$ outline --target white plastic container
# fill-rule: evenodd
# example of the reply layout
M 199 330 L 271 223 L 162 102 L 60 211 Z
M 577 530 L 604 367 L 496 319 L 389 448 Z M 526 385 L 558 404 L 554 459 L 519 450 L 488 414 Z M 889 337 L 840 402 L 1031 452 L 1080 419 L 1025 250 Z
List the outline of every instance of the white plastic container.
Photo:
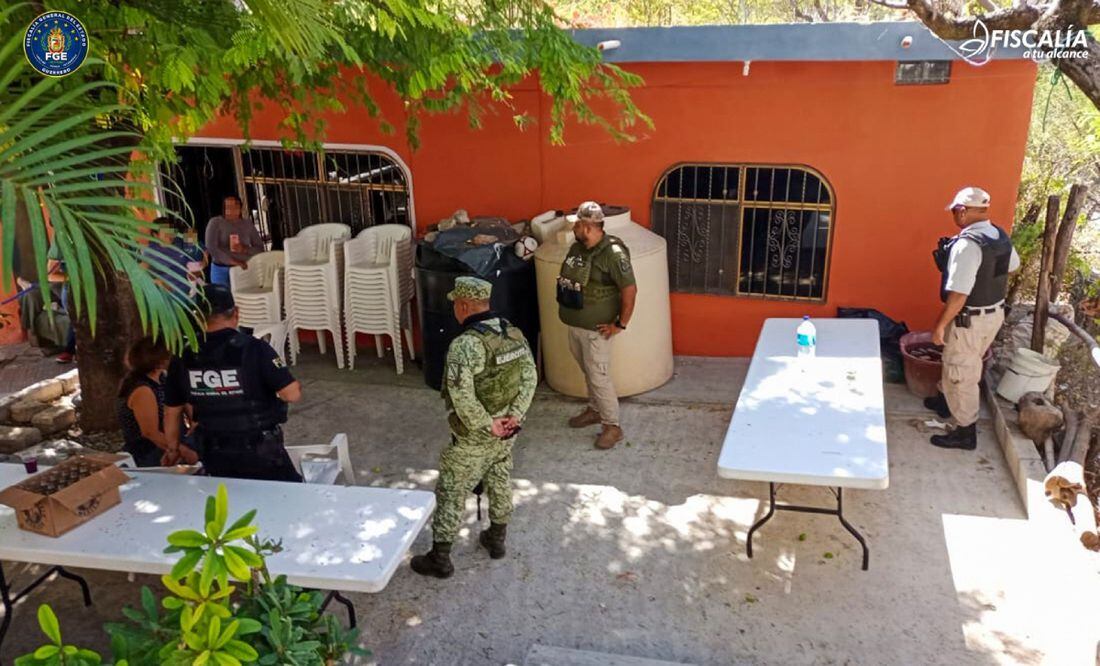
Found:
M 1061 367 L 1049 358 L 1030 349 L 1024 348 L 1017 348 L 1006 371 L 998 384 L 996 392 L 1002 397 L 1014 403 L 1018 401 L 1026 392 L 1045 392 L 1053 382 Z
M 618 396 L 635 395 L 661 386 L 673 376 L 673 360 L 667 254 L 667 246 L 664 238 L 632 222 L 629 209 L 605 217 L 605 232 L 622 239 L 629 250 L 638 288 L 636 307 L 628 328 L 614 337 L 611 362 L 611 375 Z M 584 397 L 587 393 L 583 373 L 569 351 L 566 327 L 559 318 L 556 296 L 556 283 L 562 263 L 575 237 L 563 216 L 543 224 L 547 228 L 558 229 L 547 237 L 535 254 L 544 374 L 549 385 L 558 392 L 575 397 Z

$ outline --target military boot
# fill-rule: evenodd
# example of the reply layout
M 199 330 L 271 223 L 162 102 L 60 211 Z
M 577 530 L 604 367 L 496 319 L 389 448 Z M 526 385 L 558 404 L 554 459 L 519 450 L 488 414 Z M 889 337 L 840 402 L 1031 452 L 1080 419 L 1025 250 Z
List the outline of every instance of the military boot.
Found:
M 971 450 L 975 450 L 977 445 L 976 438 L 976 424 L 971 424 L 964 427 L 957 427 L 944 435 L 938 435 L 932 436 L 930 440 L 933 445 L 941 448 Z
M 434 542 L 432 548 L 428 553 L 411 558 L 410 564 L 413 571 L 423 576 L 432 576 L 443 579 L 450 577 L 455 570 L 450 558 L 451 543 Z
M 492 559 L 500 559 L 506 556 L 505 540 L 507 528 L 507 524 L 491 523 L 489 529 L 482 531 L 479 535 L 479 543 L 488 550 Z
M 936 413 L 941 418 L 947 419 L 951 417 L 951 413 L 947 403 L 945 395 L 939 391 L 935 397 L 924 398 L 923 404 L 926 408 Z

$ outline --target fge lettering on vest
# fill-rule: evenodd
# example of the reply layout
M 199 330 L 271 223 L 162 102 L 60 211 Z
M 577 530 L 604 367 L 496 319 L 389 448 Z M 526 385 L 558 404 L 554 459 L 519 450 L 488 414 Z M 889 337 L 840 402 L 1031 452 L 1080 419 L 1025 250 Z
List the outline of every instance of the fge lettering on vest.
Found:
M 241 393 L 241 387 L 238 375 L 238 369 L 226 369 L 222 370 L 189 370 L 189 380 L 191 389 L 198 393 L 237 394 Z

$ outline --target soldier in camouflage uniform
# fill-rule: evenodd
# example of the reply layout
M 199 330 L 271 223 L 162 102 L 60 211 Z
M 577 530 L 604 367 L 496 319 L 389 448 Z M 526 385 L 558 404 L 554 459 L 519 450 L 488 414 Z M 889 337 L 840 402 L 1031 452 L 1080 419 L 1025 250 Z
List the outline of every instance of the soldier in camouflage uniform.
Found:
M 479 534 L 479 541 L 494 560 L 504 557 L 506 529 L 513 509 L 510 482 L 513 444 L 520 425 L 532 401 L 537 383 L 536 367 L 527 342 L 520 330 L 489 309 L 491 284 L 478 278 L 460 276 L 448 298 L 454 302 L 455 317 L 465 328 L 451 344 L 448 352 L 442 393 L 448 412 L 451 442 L 441 453 L 436 494 L 437 504 L 433 519 L 433 548 L 426 554 L 411 558 L 411 567 L 418 574 L 446 578 L 454 573 L 449 551 L 460 526 L 467 496 L 479 483 L 483 483 L 489 502 L 490 528 Z

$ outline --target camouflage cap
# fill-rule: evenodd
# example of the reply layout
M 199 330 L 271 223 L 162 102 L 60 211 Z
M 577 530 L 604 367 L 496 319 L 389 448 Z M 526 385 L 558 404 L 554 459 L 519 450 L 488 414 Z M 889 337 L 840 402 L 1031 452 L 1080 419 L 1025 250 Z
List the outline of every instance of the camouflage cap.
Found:
M 586 201 L 579 205 L 575 214 L 568 215 L 566 219 L 571 223 L 575 223 L 578 221 L 597 223 L 603 222 L 604 218 L 604 213 L 600 204 L 594 201 Z
M 469 276 L 463 276 L 456 279 L 454 289 L 447 294 L 447 298 L 452 301 L 460 299 L 479 301 L 488 301 L 491 296 L 492 284 L 480 278 Z

